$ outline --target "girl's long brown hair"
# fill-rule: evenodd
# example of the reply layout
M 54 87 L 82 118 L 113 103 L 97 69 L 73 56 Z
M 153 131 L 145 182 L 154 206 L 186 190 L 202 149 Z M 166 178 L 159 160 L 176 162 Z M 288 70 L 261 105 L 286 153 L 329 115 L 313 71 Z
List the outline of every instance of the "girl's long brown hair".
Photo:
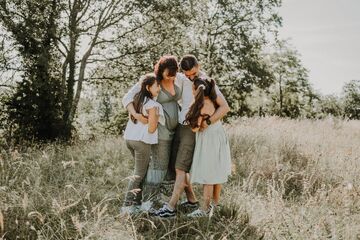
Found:
M 156 81 L 156 77 L 155 74 L 151 73 L 144 75 L 141 80 L 141 89 L 134 97 L 133 103 L 135 111 L 138 113 L 142 113 L 142 110 L 144 103 L 145 105 L 148 100 L 148 99 L 152 99 L 153 97 L 151 93 L 147 88 L 147 86 L 151 87 L 155 82 Z M 137 123 L 137 121 L 131 114 L 131 120 L 135 123 Z M 146 102 L 144 102 L 145 100 L 145 98 L 147 98 Z
M 195 97 L 194 103 L 192 104 L 188 113 L 187 114 L 184 122 L 194 128 L 200 127 L 198 124 L 198 120 L 201 115 L 201 109 L 203 108 L 204 104 L 204 99 L 205 97 L 209 97 L 212 102 L 214 103 L 216 109 L 218 107 L 216 101 L 217 96 L 215 88 L 215 81 L 212 79 L 208 80 L 203 78 L 198 78 L 193 81 L 193 82 L 195 89 L 194 97 Z M 204 87 L 201 86 L 203 85 Z

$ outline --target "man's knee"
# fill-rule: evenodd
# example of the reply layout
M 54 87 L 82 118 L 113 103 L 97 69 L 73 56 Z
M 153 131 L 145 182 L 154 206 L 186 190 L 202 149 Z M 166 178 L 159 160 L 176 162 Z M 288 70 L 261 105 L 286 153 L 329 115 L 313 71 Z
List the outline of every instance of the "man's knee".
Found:
M 175 172 L 176 170 L 176 181 L 181 182 L 187 183 L 186 182 L 186 172 L 180 169 L 176 169 Z
M 185 176 L 186 174 L 186 172 L 184 170 L 176 168 L 175 171 L 177 176 Z
M 183 188 L 187 186 L 186 183 L 186 175 L 185 171 L 178 169 L 176 169 L 176 184 L 182 188 Z

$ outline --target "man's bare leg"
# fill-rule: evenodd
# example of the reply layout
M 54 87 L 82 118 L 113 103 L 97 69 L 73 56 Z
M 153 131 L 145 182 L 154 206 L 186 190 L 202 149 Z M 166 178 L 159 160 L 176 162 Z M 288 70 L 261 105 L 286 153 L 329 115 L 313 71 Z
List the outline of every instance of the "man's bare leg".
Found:
M 190 177 L 189 173 L 186 173 L 186 184 L 185 191 L 187 199 L 189 202 L 193 203 L 197 202 L 197 200 L 191 184 L 190 181 Z
M 182 193 L 183 192 L 186 185 L 186 175 L 185 171 L 177 169 L 176 170 L 176 177 L 174 187 L 171 198 L 169 202 L 169 204 L 174 210 L 176 206 L 176 205 L 179 200 Z

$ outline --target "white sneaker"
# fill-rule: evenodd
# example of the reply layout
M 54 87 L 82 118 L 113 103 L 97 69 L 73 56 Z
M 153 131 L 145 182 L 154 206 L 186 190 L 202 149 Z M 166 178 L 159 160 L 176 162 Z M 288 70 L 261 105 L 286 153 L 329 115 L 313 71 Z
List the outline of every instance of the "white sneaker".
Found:
M 204 211 L 200 209 L 198 209 L 194 211 L 188 214 L 187 213 L 187 217 L 195 218 L 202 217 L 207 217 L 209 213 L 208 211 Z
M 208 209 L 205 211 L 201 209 L 200 208 L 196 210 L 189 214 L 186 215 L 189 217 L 194 217 L 192 218 L 201 217 L 211 217 L 213 216 L 215 207 L 211 204 L 210 204 Z

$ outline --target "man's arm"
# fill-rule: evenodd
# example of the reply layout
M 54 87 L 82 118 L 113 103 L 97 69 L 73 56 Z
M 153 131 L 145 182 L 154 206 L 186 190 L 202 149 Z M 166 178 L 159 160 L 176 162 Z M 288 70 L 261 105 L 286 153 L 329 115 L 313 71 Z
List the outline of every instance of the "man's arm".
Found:
M 216 101 L 219 107 L 216 110 L 213 115 L 209 118 L 212 124 L 223 118 L 230 110 L 230 108 L 225 98 L 218 88 L 218 86 L 216 86 L 216 90 L 217 96 Z M 202 124 L 202 129 L 204 129 L 208 127 L 208 124 L 204 120 Z
M 134 118 L 143 123 L 146 124 L 148 123 L 147 118 L 144 117 L 141 113 L 137 113 L 135 110 L 133 103 L 133 100 L 136 94 L 141 90 L 141 86 L 140 82 L 138 82 L 125 94 L 122 100 L 122 105 L 123 103 L 124 108 L 126 108 L 131 115 L 135 117 Z

